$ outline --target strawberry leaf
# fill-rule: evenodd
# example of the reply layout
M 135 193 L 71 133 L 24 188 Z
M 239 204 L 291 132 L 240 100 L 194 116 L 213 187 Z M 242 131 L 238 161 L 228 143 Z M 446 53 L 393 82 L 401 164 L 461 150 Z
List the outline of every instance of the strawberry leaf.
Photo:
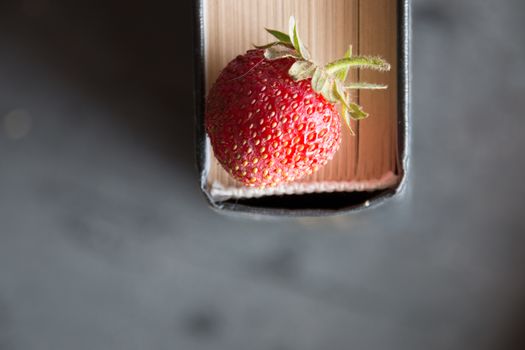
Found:
M 310 54 L 306 48 L 303 44 L 298 34 L 297 25 L 295 19 L 292 15 L 290 18 L 289 25 L 289 36 L 291 40 L 292 44 L 301 57 L 305 60 L 309 60 L 310 58 Z
M 312 77 L 311 85 L 313 90 L 319 93 L 322 91 L 329 77 L 329 76 L 326 71 L 322 68 L 321 67 L 317 67 Z
M 334 89 L 335 89 L 336 81 L 333 76 L 329 75 L 321 91 L 321 93 L 325 99 L 329 101 L 330 102 L 334 103 L 338 102 L 338 99 Z
M 257 45 L 253 44 L 254 47 L 258 49 L 266 49 L 276 45 L 281 44 L 280 42 L 276 41 L 274 42 L 272 42 L 265 45 Z
M 307 79 L 312 77 L 315 71 L 316 67 L 316 65 L 312 62 L 309 61 L 297 60 L 291 67 L 288 73 L 292 78 L 294 81 L 298 81 Z
M 266 28 L 266 31 L 277 39 L 279 42 L 284 43 L 292 44 L 292 42 L 289 35 L 280 31 Z
M 299 58 L 297 52 L 294 50 L 284 45 L 280 44 L 276 44 L 266 49 L 264 53 L 264 57 L 269 60 L 274 60 L 289 57 Z
M 342 106 L 346 108 L 348 110 L 352 109 L 347 100 L 348 97 L 344 89 L 343 83 L 340 81 L 335 81 L 333 90 L 336 98 L 338 102 L 341 102 Z
M 348 110 L 344 104 L 342 107 L 342 116 L 344 121 L 350 132 L 352 136 L 355 136 L 355 133 L 351 125 L 351 116 Z
M 335 73 L 336 79 L 340 80 L 340 81 L 344 82 L 347 78 L 348 72 L 349 74 L 350 67 L 345 68 L 347 69 L 342 69 L 338 71 Z M 348 50 L 347 51 L 344 56 L 344 58 L 348 58 L 352 57 L 352 46 L 350 45 Z
M 352 56 L 354 57 L 344 58 L 330 63 L 326 66 L 326 70 L 331 73 L 336 73 L 342 70 L 350 68 L 362 68 L 375 70 L 382 71 L 387 71 L 391 68 L 389 64 L 381 58 L 377 57 L 361 56 Z
M 333 103 L 337 102 L 338 98 L 334 92 L 334 86 L 337 80 L 333 76 L 329 74 L 321 67 L 317 67 L 312 77 L 311 85 L 313 90 L 319 93 L 329 101 Z
M 358 105 L 354 103 L 350 103 L 349 107 L 350 107 L 349 113 L 350 113 L 351 118 L 356 120 L 360 120 L 364 119 L 368 117 L 368 113 L 364 112 L 361 106 Z
M 351 83 L 345 86 L 345 88 L 350 89 L 387 89 L 387 86 L 385 85 L 374 84 L 363 82 L 360 82 L 356 83 Z

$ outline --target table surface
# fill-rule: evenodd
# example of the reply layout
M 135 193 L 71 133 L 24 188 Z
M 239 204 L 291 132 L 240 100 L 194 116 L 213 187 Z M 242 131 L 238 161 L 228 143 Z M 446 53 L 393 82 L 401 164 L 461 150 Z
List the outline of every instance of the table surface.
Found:
M 254 349 L 295 350 L 339 349 L 524 349 L 525 316 L 525 225 L 522 217 L 525 201 L 523 181 L 525 132 L 525 38 L 524 1 L 414 0 L 414 49 L 412 162 L 407 197 L 350 217 L 259 221 L 226 217 L 210 210 L 199 192 L 193 154 L 191 15 L 191 1 L 107 1 L 100 8 L 89 1 L 6 1 L 0 3 L 0 350 L 71 349 Z

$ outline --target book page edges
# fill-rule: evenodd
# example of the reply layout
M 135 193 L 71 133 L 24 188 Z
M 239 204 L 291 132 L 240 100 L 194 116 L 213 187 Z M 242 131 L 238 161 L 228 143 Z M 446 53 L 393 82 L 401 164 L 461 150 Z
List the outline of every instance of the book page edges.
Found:
M 396 187 L 400 180 L 399 176 L 389 170 L 381 178 L 358 181 L 324 181 L 301 183 L 303 182 L 296 182 L 279 185 L 275 187 L 260 188 L 256 188 L 232 186 L 225 186 L 222 182 L 214 181 L 208 184 L 208 191 L 215 200 L 258 198 L 265 196 L 270 196 L 317 193 L 343 192 L 372 191 L 386 189 Z

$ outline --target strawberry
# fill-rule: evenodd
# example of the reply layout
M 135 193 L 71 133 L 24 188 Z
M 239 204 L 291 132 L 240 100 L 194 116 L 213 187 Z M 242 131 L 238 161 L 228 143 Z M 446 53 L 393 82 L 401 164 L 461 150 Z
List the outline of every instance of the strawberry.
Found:
M 253 50 L 236 58 L 225 68 L 209 93 L 206 118 L 206 127 L 217 159 L 235 178 L 245 184 L 258 186 L 275 184 L 300 178 L 325 164 L 335 154 L 341 139 L 339 114 L 334 105 L 312 89 L 309 81 L 296 82 L 287 74 L 295 60 L 288 58 L 271 61 L 264 59 L 264 50 Z
M 335 104 L 341 103 L 343 119 L 350 128 L 350 119 L 362 119 L 368 116 L 358 105 L 349 100 L 349 90 L 361 88 L 378 89 L 386 86 L 363 83 L 344 85 L 348 71 L 351 67 L 389 70 L 389 65 L 378 57 L 352 56 L 351 48 L 344 58 L 321 67 L 311 61 L 309 52 L 299 38 L 294 17 L 290 21 L 290 34 L 267 29 L 278 41 L 255 49 L 238 56 L 226 66 L 209 92 L 206 104 L 205 126 L 216 157 L 223 167 L 236 179 L 245 185 L 255 187 L 274 186 L 280 183 L 297 180 L 315 171 L 332 159 L 341 141 L 341 116 Z

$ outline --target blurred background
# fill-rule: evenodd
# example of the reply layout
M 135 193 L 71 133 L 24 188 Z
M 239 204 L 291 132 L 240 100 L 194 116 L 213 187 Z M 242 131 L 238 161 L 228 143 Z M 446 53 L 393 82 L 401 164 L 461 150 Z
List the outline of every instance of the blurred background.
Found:
M 460 349 L 525 349 L 525 188 L 523 184 L 525 136 L 525 2 L 518 0 L 414 0 L 413 154 L 408 195 L 378 208 L 355 215 L 332 218 L 255 221 L 226 217 L 210 210 L 199 191 L 193 151 L 191 1 L 1 0 L 0 5 L 0 350 L 208 349 L 250 350 L 385 349 L 403 350 Z

